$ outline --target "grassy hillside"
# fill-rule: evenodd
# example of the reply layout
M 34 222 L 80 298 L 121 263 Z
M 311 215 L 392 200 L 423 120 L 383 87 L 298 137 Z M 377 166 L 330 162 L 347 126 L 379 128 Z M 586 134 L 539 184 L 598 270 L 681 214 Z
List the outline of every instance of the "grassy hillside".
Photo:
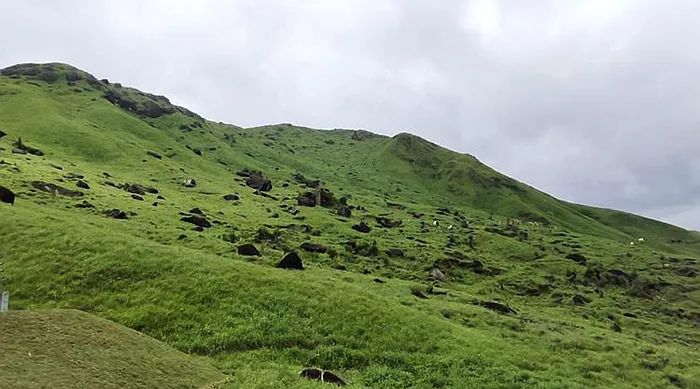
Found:
M 28 388 L 65 387 L 86 388 L 90 387 L 109 388 L 195 388 L 225 380 L 225 376 L 207 362 L 185 354 L 135 331 L 109 321 L 75 310 L 41 310 L 37 311 L 16 311 L 0 314 L 0 332 L 2 336 L 2 348 L 0 352 L 0 388 Z
M 179 350 L 209 359 L 229 377 L 224 387 L 326 387 L 297 377 L 302 367 L 317 366 L 338 372 L 356 387 L 391 388 L 473 387 L 692 387 L 700 385 L 698 264 L 700 242 L 697 233 L 626 213 L 565 203 L 494 171 L 470 156 L 458 154 L 406 133 L 389 138 L 364 131 L 344 130 L 322 131 L 284 124 L 247 129 L 209 121 L 160 97 L 104 81 L 66 65 L 18 65 L 0 74 L 0 131 L 0 184 L 17 192 L 15 206 L 0 203 L 0 250 L 14 309 L 75 308 L 102 316 L 161 340 Z M 256 169 L 273 183 L 270 191 L 258 191 L 245 183 L 248 172 Z M 289 251 L 300 253 L 305 271 L 275 268 Z M 323 197 L 325 206 L 300 206 L 300 199 Z M 253 243 L 260 256 L 242 255 L 238 246 Z M 17 148 L 41 150 L 24 154 L 12 152 Z M 370 231 L 353 229 L 363 222 Z M 181 219 L 199 222 L 201 228 Z

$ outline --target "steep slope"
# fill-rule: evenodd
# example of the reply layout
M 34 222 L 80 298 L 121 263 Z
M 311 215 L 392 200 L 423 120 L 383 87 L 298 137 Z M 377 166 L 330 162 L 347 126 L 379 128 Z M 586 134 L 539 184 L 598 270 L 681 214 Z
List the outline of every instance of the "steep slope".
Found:
M 225 376 L 204 360 L 189 356 L 153 339 L 118 324 L 76 310 L 42 310 L 38 311 L 12 311 L 0 315 L 0 331 L 2 338 L 0 365 L 0 388 L 44 388 L 48 387 L 63 388 L 153 388 L 157 387 L 178 388 L 197 388 L 206 384 L 223 381 Z
M 358 387 L 653 387 L 699 385 L 698 326 L 700 310 L 697 233 L 625 213 L 565 203 L 496 172 L 469 156 L 458 154 L 405 133 L 391 138 L 357 130 L 318 130 L 283 124 L 248 129 L 206 120 L 159 97 L 95 78 L 65 64 L 20 65 L 0 74 L 0 150 L 0 184 L 16 192 L 15 206 L 0 203 L 0 251 L 15 308 L 75 308 L 91 312 L 148 334 L 184 352 L 209 356 L 229 377 L 232 387 L 319 387 L 297 377 L 303 366 L 314 365 L 338 371 Z M 300 254 L 306 271 L 276 269 L 279 259 L 292 250 Z M 273 186 L 259 191 L 246 184 L 251 170 L 260 170 Z M 316 195 L 327 200 L 324 207 L 301 205 Z M 244 255 L 243 244 L 254 244 L 260 255 Z

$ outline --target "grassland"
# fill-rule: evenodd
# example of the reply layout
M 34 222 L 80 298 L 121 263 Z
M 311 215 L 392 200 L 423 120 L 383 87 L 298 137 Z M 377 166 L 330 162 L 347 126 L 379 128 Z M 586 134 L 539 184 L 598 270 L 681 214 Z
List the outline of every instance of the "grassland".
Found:
M 228 377 L 222 387 L 275 388 L 326 386 L 298 378 L 301 367 L 316 366 L 337 371 L 355 387 L 388 388 L 483 388 L 700 387 L 699 341 L 700 297 L 696 275 L 700 241 L 696 233 L 634 215 L 562 202 L 490 169 L 471 156 L 458 154 L 408 134 L 386 137 L 355 130 L 316 130 L 284 124 L 249 129 L 205 120 L 162 99 L 92 77 L 66 65 L 22 68 L 0 75 L 0 129 L 9 134 L 0 141 L 0 184 L 17 192 L 16 206 L 0 204 L 0 249 L 14 309 L 72 308 L 86 311 L 140 331 L 183 352 L 208 360 Z M 337 207 L 304 207 L 297 204 L 298 193 L 313 190 L 293 178 L 299 172 L 354 206 L 350 218 L 337 215 Z M 246 185 L 236 171 L 259 170 L 274 183 L 265 197 Z M 301 254 L 306 271 L 281 270 L 274 266 L 291 249 Z M 213 225 L 199 232 L 179 219 L 197 207 Z M 52 183 L 84 193 L 79 198 L 38 191 L 31 181 Z M 18 138 L 43 152 L 42 156 L 12 153 L 12 142 Z M 122 187 L 127 182 L 157 189 L 136 199 Z M 262 256 L 241 256 L 237 245 L 255 243 Z M 104 212 L 116 208 L 126 212 L 126 221 L 108 217 Z M 304 242 L 324 246 L 324 253 L 300 250 Z M 488 308 L 494 301 L 515 311 L 503 314 Z M 396 227 L 381 227 L 377 217 L 402 222 Z M 350 228 L 363 220 L 372 230 L 365 234 Z M 39 373 L 26 372 L 25 380 L 41 380 Z M 436 267 L 446 276 L 442 280 L 429 275 Z M 76 187 L 78 180 L 87 183 L 90 189 Z M 521 223 L 508 226 L 507 219 L 518 219 Z M 193 177 L 196 187 L 182 185 Z M 222 199 L 233 192 L 239 200 Z M 76 208 L 85 201 L 94 207 Z

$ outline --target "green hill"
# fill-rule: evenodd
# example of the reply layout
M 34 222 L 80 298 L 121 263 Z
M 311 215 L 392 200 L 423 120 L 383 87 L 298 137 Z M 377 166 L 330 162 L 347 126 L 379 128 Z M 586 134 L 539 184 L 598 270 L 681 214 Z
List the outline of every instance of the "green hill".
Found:
M 563 202 L 489 168 L 471 156 L 456 153 L 409 134 L 387 137 L 360 130 L 317 130 L 285 124 L 251 128 L 211 122 L 163 98 L 97 78 L 63 63 L 6 67 L 0 74 L 0 171 L 0 184 L 16 192 L 15 206 L 0 203 L 0 250 L 14 309 L 73 308 L 90 312 L 142 332 L 187 353 L 206 357 L 228 376 L 230 387 L 326 387 L 297 377 L 302 367 L 317 366 L 339 372 L 355 387 L 389 388 L 478 387 L 691 387 L 700 385 L 698 261 L 700 244 L 697 233 L 635 215 Z M 305 271 L 278 269 L 278 261 L 289 251 L 299 252 Z M 247 243 L 255 246 L 260 255 L 245 255 Z M 320 200 L 323 206 L 303 206 Z
M 187 355 L 135 331 L 109 321 L 75 310 L 42 310 L 38 311 L 16 311 L 0 314 L 0 332 L 3 336 L 0 363 L 0 387 L 5 388 L 147 388 L 197 388 L 206 384 L 224 381 L 225 376 L 207 362 Z

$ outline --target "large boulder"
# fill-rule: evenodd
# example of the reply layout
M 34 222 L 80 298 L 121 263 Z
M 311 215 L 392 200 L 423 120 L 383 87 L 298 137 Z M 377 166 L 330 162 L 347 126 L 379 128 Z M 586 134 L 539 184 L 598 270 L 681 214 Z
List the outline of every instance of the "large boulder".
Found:
M 371 227 L 370 227 L 363 221 L 358 224 L 352 226 L 351 228 L 356 231 L 363 233 L 368 233 L 371 231 Z
M 272 188 L 272 183 L 270 179 L 265 178 L 261 172 L 250 172 L 249 175 L 245 181 L 246 185 L 259 191 L 264 192 L 270 191 Z
M 21 138 L 18 138 L 13 144 L 14 147 L 13 152 L 19 153 L 20 154 L 24 154 L 28 153 L 37 156 L 42 156 L 45 154 L 40 150 L 36 148 L 32 147 L 31 147 L 23 143 Z
M 192 215 L 185 216 L 180 219 L 182 221 L 193 224 L 198 227 L 204 228 L 208 228 L 212 226 L 212 225 L 203 215 L 195 214 L 190 214 Z
M 15 205 L 14 204 L 15 198 L 16 197 L 14 193 L 14 192 L 7 188 L 2 186 L 0 186 L 0 202 L 6 203 Z
M 85 195 L 79 191 L 75 191 L 65 188 L 59 186 L 54 184 L 40 181 L 30 181 L 31 186 L 38 190 L 42 191 L 56 195 L 60 195 L 70 197 L 79 197 Z
M 128 219 L 128 217 L 126 213 L 125 212 L 118 209 L 112 209 L 106 212 L 107 216 L 117 219 Z
M 238 254 L 245 256 L 259 256 L 261 255 L 257 248 L 252 244 L 244 244 L 239 246 L 238 246 L 237 250 Z
M 376 217 L 375 218 L 376 222 L 381 226 L 386 228 L 390 228 L 397 227 L 401 226 L 402 222 L 401 220 L 392 220 L 386 217 L 380 216 Z
M 343 206 L 339 208 L 337 212 L 337 215 L 345 217 L 351 217 L 351 209 L 347 206 Z
M 583 255 L 579 253 L 570 253 L 572 254 L 568 254 L 565 258 L 573 261 L 580 265 L 585 266 L 587 265 L 587 258 Z
M 292 251 L 287 253 L 277 265 L 278 268 L 300 270 L 304 270 L 301 258 L 296 252 Z

